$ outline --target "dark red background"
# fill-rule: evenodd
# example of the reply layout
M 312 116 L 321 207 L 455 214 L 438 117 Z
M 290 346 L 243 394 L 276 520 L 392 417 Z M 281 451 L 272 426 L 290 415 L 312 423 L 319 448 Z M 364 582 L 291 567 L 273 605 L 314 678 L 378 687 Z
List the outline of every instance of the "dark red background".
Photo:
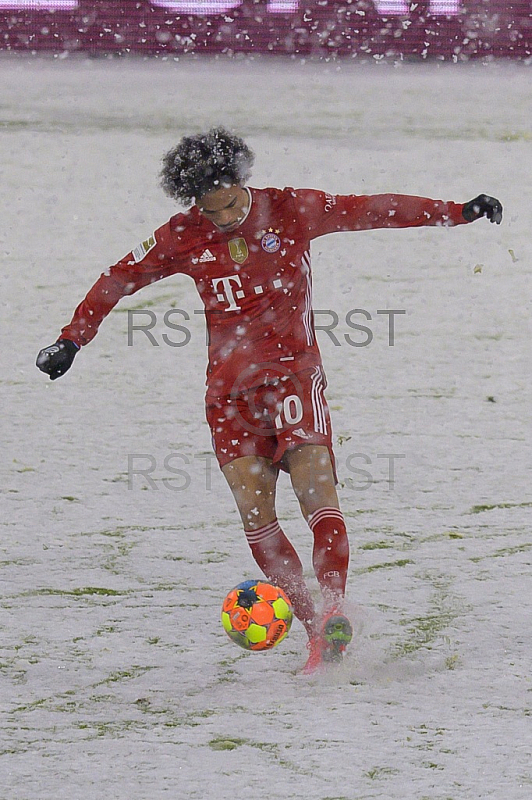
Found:
M 524 0 L 508 3 L 497 0 L 464 0 L 459 15 L 452 17 L 435 17 L 430 14 L 426 0 L 418 0 L 417 7 L 406 17 L 380 17 L 371 0 L 342 1 L 302 0 L 300 9 L 295 14 L 273 14 L 267 12 L 265 0 L 245 0 L 240 7 L 223 15 L 195 16 L 178 16 L 173 12 L 152 6 L 147 0 L 82 0 L 76 12 L 32 10 L 14 11 L 0 10 L 0 47 L 4 50 L 22 51 L 83 52 L 100 55 L 129 53 L 175 57 L 186 53 L 211 54 L 260 53 L 302 57 L 395 58 L 436 58 L 458 61 L 474 58 L 501 57 L 526 60 L 532 53 L 532 3 Z

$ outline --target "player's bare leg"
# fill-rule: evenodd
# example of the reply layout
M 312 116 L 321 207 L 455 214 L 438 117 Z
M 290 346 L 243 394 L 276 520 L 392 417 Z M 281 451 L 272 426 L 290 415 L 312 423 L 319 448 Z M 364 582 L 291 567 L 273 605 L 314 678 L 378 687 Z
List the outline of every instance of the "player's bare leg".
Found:
M 313 565 L 324 599 L 324 613 L 315 633 L 310 639 L 309 658 L 303 672 L 312 672 L 319 668 L 323 661 L 341 661 L 345 649 L 352 637 L 352 626 L 342 610 L 349 558 L 349 545 L 344 520 L 340 511 L 333 468 L 328 447 L 307 444 L 290 451 L 285 456 L 294 489 L 304 515 L 314 535 Z
M 304 444 L 286 452 L 285 456 L 294 490 L 299 500 L 304 517 L 308 519 L 312 513 L 325 506 L 332 507 L 339 509 L 339 503 L 335 483 L 334 473 L 328 448 L 323 445 Z
M 276 517 L 275 501 L 276 495 L 276 487 L 279 470 L 273 466 L 271 460 L 263 457 L 253 456 L 246 456 L 236 459 L 225 465 L 222 470 L 234 496 L 245 530 L 251 532 L 272 522 Z
M 246 537 L 256 563 L 272 583 L 281 587 L 292 601 L 296 615 L 311 635 L 315 616 L 314 605 L 304 579 L 302 564 L 294 548 L 280 527 L 277 520 L 275 504 L 276 486 L 279 470 L 272 463 L 270 459 L 256 456 L 245 456 L 234 460 L 221 469 L 232 491 L 243 522 Z

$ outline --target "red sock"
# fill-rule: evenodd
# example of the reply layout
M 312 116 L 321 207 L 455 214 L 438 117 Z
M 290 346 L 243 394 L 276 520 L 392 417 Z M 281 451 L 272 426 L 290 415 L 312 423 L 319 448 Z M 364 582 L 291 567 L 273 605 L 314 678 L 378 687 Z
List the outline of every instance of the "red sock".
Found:
M 314 570 L 327 604 L 333 605 L 342 599 L 345 593 L 345 589 L 349 559 L 349 544 L 343 515 L 338 509 L 331 507 L 325 507 L 316 511 L 310 516 L 308 523 L 314 535 L 313 564 Z
M 277 518 L 270 523 L 258 529 L 251 531 L 245 531 L 245 535 L 256 563 L 270 581 L 284 590 L 292 603 L 296 617 L 302 622 L 310 635 L 315 614 L 313 602 L 303 577 L 303 570 L 301 562 L 294 548 L 280 527 Z

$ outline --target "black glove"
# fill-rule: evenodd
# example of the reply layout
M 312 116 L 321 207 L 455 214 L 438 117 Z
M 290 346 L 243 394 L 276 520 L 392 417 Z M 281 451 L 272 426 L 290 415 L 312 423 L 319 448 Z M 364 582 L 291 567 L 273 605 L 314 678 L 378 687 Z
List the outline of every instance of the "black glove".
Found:
M 37 356 L 36 365 L 40 370 L 49 375 L 51 380 L 55 380 L 66 372 L 71 366 L 75 356 L 79 349 L 78 345 L 71 341 L 66 339 L 59 339 L 56 343 L 41 350 Z
M 503 207 L 499 200 L 493 197 L 482 194 L 472 200 L 464 204 L 462 211 L 462 215 L 467 222 L 471 222 L 485 216 L 493 223 L 500 224 L 502 220 L 502 215 Z

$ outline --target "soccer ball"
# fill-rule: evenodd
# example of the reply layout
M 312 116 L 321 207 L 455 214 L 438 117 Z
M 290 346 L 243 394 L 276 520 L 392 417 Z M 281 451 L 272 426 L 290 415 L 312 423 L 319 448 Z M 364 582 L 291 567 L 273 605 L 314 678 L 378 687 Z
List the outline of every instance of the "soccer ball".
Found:
M 241 583 L 228 593 L 223 603 L 221 615 L 222 625 L 231 640 L 247 650 L 262 651 L 271 649 L 285 638 L 291 627 L 293 616 L 293 610 L 289 599 L 282 589 L 266 582 L 250 580 Z

